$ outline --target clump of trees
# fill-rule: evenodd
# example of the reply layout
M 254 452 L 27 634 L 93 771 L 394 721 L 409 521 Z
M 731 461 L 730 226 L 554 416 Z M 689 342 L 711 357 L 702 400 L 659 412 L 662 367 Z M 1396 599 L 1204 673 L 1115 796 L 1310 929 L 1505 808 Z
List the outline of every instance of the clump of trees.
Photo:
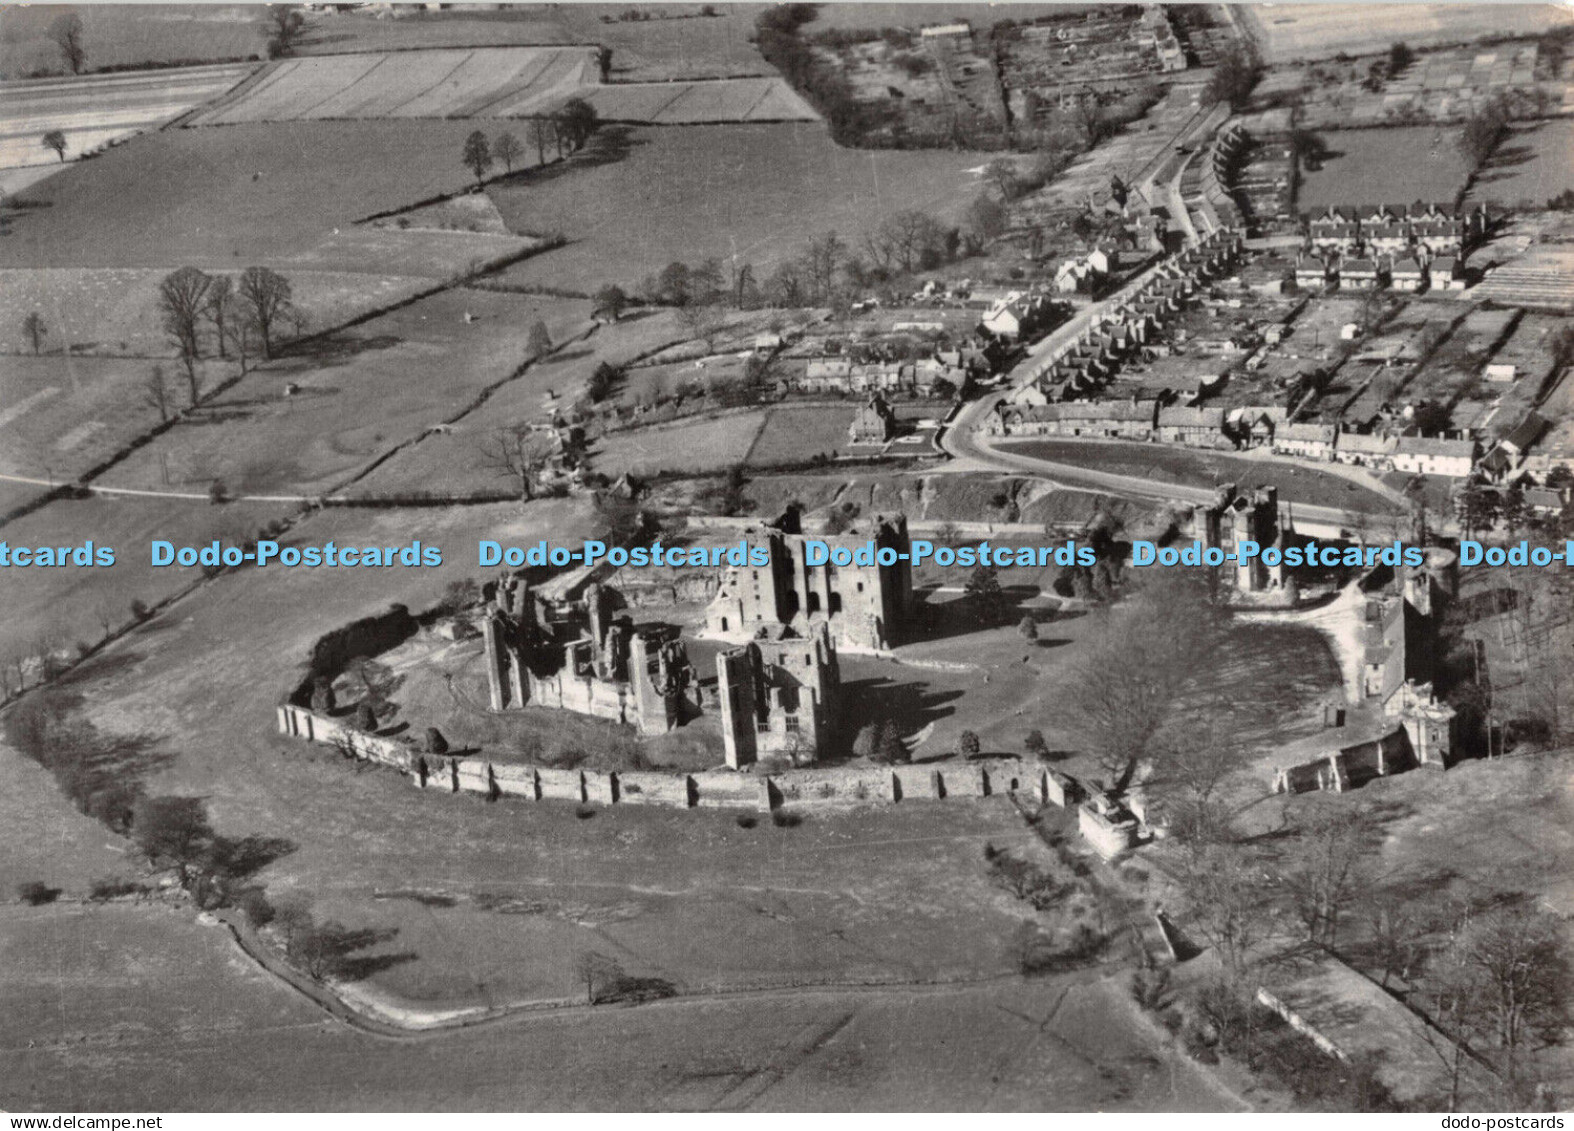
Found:
M 226 358 L 232 348 L 244 374 L 257 347 L 265 358 L 272 358 L 281 331 L 287 328 L 298 331 L 304 327 L 304 318 L 293 302 L 293 288 L 286 277 L 262 265 L 247 267 L 236 280 L 188 266 L 173 271 L 160 282 L 157 304 L 164 331 L 175 348 L 185 374 L 188 407 L 195 407 L 201 395 L 198 361 L 204 356 L 204 343 L 211 339 L 219 357 Z M 167 414 L 167 397 L 161 378 L 158 392 L 149 387 L 149 400 Z
M 1254 45 L 1243 41 L 1235 44 L 1220 53 L 1212 75 L 1204 91 L 1206 101 L 1226 103 L 1236 110 L 1243 109 L 1263 73 L 1261 58 Z
M 1479 170 L 1490 158 L 1508 132 L 1512 109 L 1507 99 L 1500 95 L 1490 100 L 1466 122 L 1457 139 L 1458 148 L 1473 173 Z
M 292 55 L 304 35 L 306 27 L 304 15 L 298 6 L 287 4 L 273 4 L 267 6 L 261 25 L 268 56 L 272 60 Z

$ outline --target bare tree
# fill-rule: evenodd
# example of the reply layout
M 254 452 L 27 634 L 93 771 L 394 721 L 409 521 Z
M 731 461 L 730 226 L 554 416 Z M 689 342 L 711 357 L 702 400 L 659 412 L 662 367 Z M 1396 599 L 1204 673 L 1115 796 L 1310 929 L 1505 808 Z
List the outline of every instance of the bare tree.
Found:
M 86 54 L 83 42 L 84 32 L 82 21 L 76 13 L 71 12 L 58 17 L 49 25 L 48 32 L 49 38 L 55 42 L 61 53 L 63 59 L 73 75 L 81 74 L 85 66 Z
M 1362 864 L 1370 856 L 1378 839 L 1366 815 L 1354 809 L 1312 808 L 1300 812 L 1296 817 L 1298 839 L 1283 878 L 1295 911 L 1306 930 L 1309 942 L 1330 949 L 1336 946 L 1341 916 L 1357 895 L 1363 883 Z
M 532 141 L 537 149 L 539 165 L 546 165 L 546 149 L 554 142 L 555 132 L 551 121 L 546 117 L 537 117 L 531 120 L 530 132 Z
M 59 160 L 63 163 L 65 150 L 67 146 L 66 136 L 63 131 L 55 128 L 42 134 L 42 147 L 55 151 Z
M 828 300 L 835 287 L 837 272 L 847 256 L 847 248 L 834 231 L 812 240 L 800 258 L 802 266 L 802 274 L 810 289 L 815 302 L 822 303 Z
M 476 179 L 477 187 L 481 186 L 485 174 L 493 165 L 493 157 L 490 145 L 484 132 L 476 129 L 468 135 L 463 145 L 461 159 L 463 165 L 471 170 Z
M 933 247 L 940 237 L 940 226 L 930 215 L 914 208 L 897 213 L 887 219 L 880 229 L 882 240 L 888 243 L 904 272 L 910 273 L 918 267 L 925 251 Z
M 1253 964 L 1254 948 L 1267 937 L 1271 922 L 1265 912 L 1269 897 L 1262 875 L 1236 850 L 1221 846 L 1205 846 L 1183 857 L 1181 883 L 1190 900 L 1191 907 L 1187 922 L 1217 953 L 1227 972 L 1237 981 L 1244 976 Z
M 506 171 L 511 172 L 513 162 L 521 156 L 523 149 L 517 138 L 511 132 L 503 132 L 494 139 L 492 146 L 492 151 L 495 157 L 504 162 Z
M 299 322 L 299 317 L 292 300 L 292 290 L 287 278 L 265 267 L 253 266 L 245 269 L 240 278 L 239 294 L 260 341 L 264 358 L 272 358 L 276 332 L 285 321 Z
M 586 986 L 587 1004 L 594 1005 L 606 999 L 615 992 L 624 979 L 624 973 L 620 965 L 612 958 L 593 951 L 585 951 L 578 956 L 575 963 L 576 976 Z
M 1108 612 L 1106 630 L 1067 673 L 1064 690 L 1065 724 L 1083 747 L 1093 754 L 1117 791 L 1125 789 L 1143 760 L 1174 753 L 1174 747 L 1154 742 L 1198 676 L 1207 672 L 1225 644 L 1227 618 L 1190 579 L 1166 578 L 1121 608 Z
M 213 326 L 220 358 L 227 358 L 226 347 L 228 339 L 226 333 L 226 322 L 235 305 L 234 282 L 228 275 L 217 275 L 212 277 L 206 298 L 204 310 Z
M 533 356 L 539 358 L 544 356 L 552 350 L 553 344 L 549 330 L 543 320 L 538 320 L 531 325 L 528 332 L 527 343 L 527 348 Z
M 995 188 L 1003 202 L 1008 202 L 1015 198 L 1019 183 L 1016 162 L 1009 158 L 997 158 L 986 165 L 982 174 L 984 179 Z
M 29 313 L 23 321 L 23 330 L 30 340 L 34 354 L 38 355 L 41 351 L 42 340 L 48 335 L 48 328 L 41 314 L 37 310 Z
M 482 466 L 494 471 L 498 476 L 516 481 L 523 501 L 533 500 L 540 475 L 550 462 L 554 446 L 550 438 L 526 425 L 516 425 L 497 429 L 481 443 L 480 452 Z
M 159 303 L 165 331 L 176 346 L 187 377 L 190 405 L 195 406 L 199 398 L 199 382 L 195 365 L 200 356 L 199 328 L 212 278 L 195 267 L 183 267 L 165 277 L 160 286 Z
M 144 400 L 147 405 L 158 411 L 161 422 L 169 421 L 171 413 L 171 393 L 166 376 L 161 366 L 154 365 L 144 384 Z

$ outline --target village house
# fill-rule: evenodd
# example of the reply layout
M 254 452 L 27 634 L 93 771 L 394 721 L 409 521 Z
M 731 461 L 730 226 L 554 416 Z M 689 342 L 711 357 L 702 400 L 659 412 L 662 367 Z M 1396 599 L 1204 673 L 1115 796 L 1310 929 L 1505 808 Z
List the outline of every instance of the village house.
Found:
M 1391 470 L 1398 440 L 1387 435 L 1343 431 L 1337 436 L 1334 454 L 1337 462 L 1366 467 L 1378 470 Z
M 1340 208 L 1330 205 L 1322 215 L 1309 218 L 1307 225 L 1308 241 L 1313 248 L 1323 252 L 1353 253 L 1358 249 L 1360 240 L 1360 227 L 1353 215 L 1348 215 Z
M 1214 448 L 1231 446 L 1224 432 L 1224 410 L 1220 408 L 1200 408 L 1175 406 L 1159 410 L 1157 421 L 1159 439 L 1164 442 Z
M 1398 438 L 1392 459 L 1394 469 L 1402 472 L 1465 478 L 1469 476 L 1474 465 L 1477 448 L 1474 441 L 1414 436 L 1403 436 Z
M 1373 291 L 1387 284 L 1390 271 L 1387 259 L 1375 259 L 1363 256 L 1345 259 L 1340 265 L 1339 276 L 1341 288 L 1354 291 Z
M 1441 255 L 1431 260 L 1428 265 L 1430 284 L 1432 291 L 1454 290 L 1463 289 L 1465 282 L 1465 274 L 1462 260 L 1454 255 Z
M 1295 285 L 1302 290 L 1322 290 L 1337 286 L 1339 279 L 1337 254 L 1323 256 L 1315 253 L 1298 256 L 1294 273 Z
M 1419 261 L 1412 257 L 1407 256 L 1396 262 L 1392 268 L 1391 283 L 1394 290 L 1405 292 L 1417 292 L 1425 289 L 1428 279 L 1428 274 Z
M 1288 423 L 1276 430 L 1273 437 L 1273 450 L 1283 454 L 1324 461 L 1333 461 L 1339 434 L 1334 425 L 1315 422 Z
M 1095 437 L 1137 440 L 1151 440 L 1158 410 L 1157 401 L 1110 400 L 1094 402 L 1074 402 L 1022 407 L 1001 404 L 987 426 L 991 432 L 1012 436 L 1049 435 L 1075 437 Z
M 849 441 L 853 444 L 868 444 L 883 445 L 896 437 L 897 429 L 896 415 L 879 392 L 875 392 L 868 400 L 859 407 L 849 427 Z
M 1358 216 L 1360 235 L 1365 255 L 1373 258 L 1385 256 L 1391 257 L 1406 254 L 1410 246 L 1410 226 L 1404 218 L 1389 210 L 1386 205 L 1377 205 Z

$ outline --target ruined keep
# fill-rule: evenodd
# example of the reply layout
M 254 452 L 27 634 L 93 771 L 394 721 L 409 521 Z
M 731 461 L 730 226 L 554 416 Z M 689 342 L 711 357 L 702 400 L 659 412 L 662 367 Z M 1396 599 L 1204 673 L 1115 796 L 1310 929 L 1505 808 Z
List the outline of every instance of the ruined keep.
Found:
M 533 593 L 526 578 L 509 575 L 495 583 L 482 622 L 490 702 L 495 712 L 532 705 L 569 710 L 633 726 L 642 734 L 663 734 L 699 715 L 701 707 L 700 687 L 676 628 L 668 625 L 635 626 L 627 615 L 618 615 L 621 605 L 616 592 L 591 581 L 579 598 L 554 599 Z
M 747 529 L 745 536 L 753 545 L 768 544 L 770 565 L 732 567 L 706 613 L 706 634 L 735 639 L 779 640 L 786 638 L 811 639 L 818 627 L 824 626 L 837 647 L 851 651 L 884 651 L 901 639 L 912 604 L 910 544 L 905 515 L 880 516 L 833 534 L 824 528 L 803 530 L 797 510 L 789 509 L 778 521 Z M 855 556 L 851 564 L 810 564 L 806 549 L 809 542 L 823 542 L 831 554 L 842 549 Z M 895 551 L 896 559 L 887 566 L 872 560 L 870 546 Z
M 839 708 L 840 676 L 835 644 L 823 620 L 809 638 L 764 645 L 752 642 L 717 655 L 718 691 L 726 760 L 731 769 L 740 769 L 767 757 L 779 757 L 794 765 L 813 760 L 833 732 Z
M 1195 508 L 1192 518 L 1192 536 L 1202 542 L 1204 548 L 1222 548 L 1228 555 L 1241 543 L 1250 540 L 1262 548 L 1275 547 L 1283 549 L 1284 532 L 1281 528 L 1276 488 L 1267 487 L 1239 493 L 1233 483 L 1220 486 L 1214 503 Z M 1234 586 L 1244 592 L 1260 592 L 1283 589 L 1284 573 L 1282 565 L 1268 566 L 1257 556 L 1243 562 L 1236 562 L 1233 574 Z

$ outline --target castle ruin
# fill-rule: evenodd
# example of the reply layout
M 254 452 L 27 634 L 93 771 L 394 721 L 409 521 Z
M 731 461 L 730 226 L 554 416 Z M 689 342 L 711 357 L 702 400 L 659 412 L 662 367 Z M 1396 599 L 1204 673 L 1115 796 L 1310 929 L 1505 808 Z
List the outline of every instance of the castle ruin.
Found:
M 850 651 L 886 651 L 903 635 L 912 605 L 910 543 L 905 515 L 880 516 L 834 533 L 827 529 L 803 531 L 797 510 L 789 509 L 778 521 L 747 529 L 745 536 L 752 544 L 768 543 L 770 565 L 731 567 L 706 613 L 706 634 L 739 640 L 811 639 L 818 627 L 824 626 L 837 647 Z M 846 550 L 853 560 L 841 566 L 830 560 L 811 565 L 808 545 L 822 542 L 830 555 Z M 871 559 L 875 551 L 894 550 L 894 560 L 884 566 Z
M 840 676 L 835 644 L 826 625 L 822 621 L 809 639 L 783 641 L 763 646 L 754 642 L 717 654 L 718 690 L 727 765 L 736 770 L 771 756 L 793 765 L 813 760 L 834 727 L 839 706 Z

